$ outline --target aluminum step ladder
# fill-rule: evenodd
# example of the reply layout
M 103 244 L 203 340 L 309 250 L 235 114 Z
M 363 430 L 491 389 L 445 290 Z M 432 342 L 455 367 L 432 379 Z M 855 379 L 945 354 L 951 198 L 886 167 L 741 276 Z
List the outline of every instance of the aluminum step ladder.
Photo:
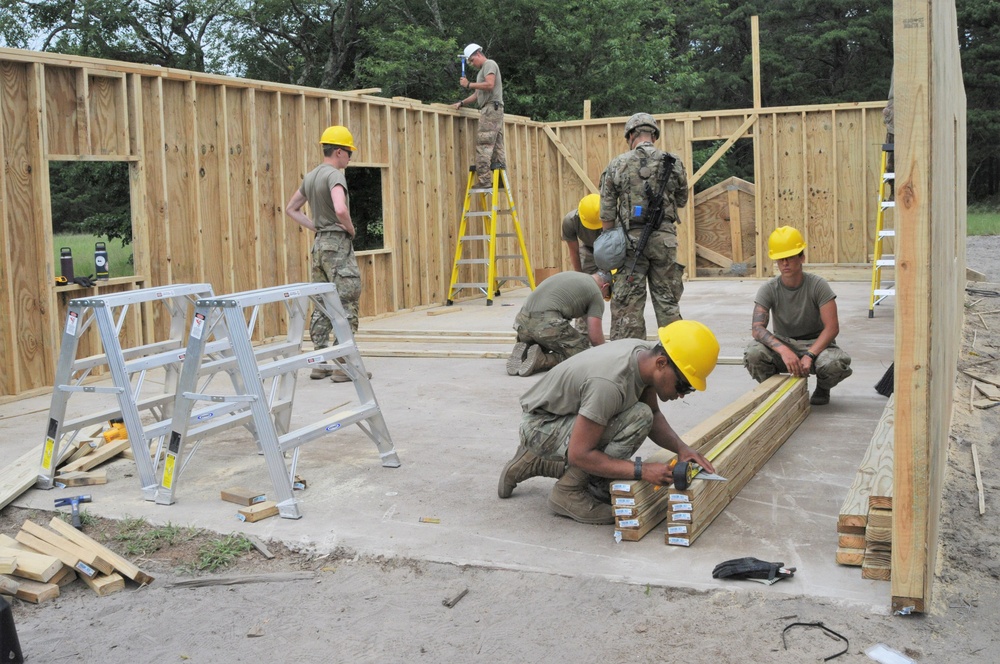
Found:
M 464 289 L 478 289 L 486 295 L 486 306 L 492 305 L 494 297 L 500 295 L 500 288 L 506 281 L 520 281 L 533 290 L 536 284 L 505 168 L 497 168 L 492 171 L 492 186 L 488 188 L 475 188 L 477 176 L 474 165 L 469 171 L 467 185 L 446 305 L 451 306 L 458 291 Z M 521 261 L 527 274 L 498 275 L 498 261 Z M 499 220 L 508 218 L 513 228 L 513 232 L 498 232 Z M 472 281 L 460 282 L 460 272 L 469 279 L 481 274 L 485 281 Z M 498 254 L 498 240 L 505 240 L 503 247 L 512 253 Z M 460 266 L 474 266 L 483 265 L 483 269 L 467 268 L 460 271 Z M 517 248 L 510 248 L 512 238 L 517 239 Z M 474 226 L 476 232 L 471 231 L 470 226 Z
M 40 467 L 35 487 L 46 489 L 54 487 L 58 465 L 64 454 L 83 431 L 113 419 L 123 419 L 135 460 L 141 487 L 156 487 L 155 469 L 143 436 L 142 413 L 159 421 L 169 419 L 175 396 L 182 358 L 188 319 L 198 298 L 213 296 L 210 284 L 176 284 L 169 286 L 143 289 L 94 297 L 77 298 L 70 301 L 56 371 Z M 127 348 L 122 346 L 123 331 L 130 316 L 162 316 L 169 322 L 166 339 Z M 103 354 L 77 359 L 81 338 L 93 324 L 97 326 Z M 89 414 L 66 421 L 67 407 L 72 396 L 93 395 L 83 407 Z M 108 368 L 112 386 L 91 385 L 88 380 L 98 367 Z M 142 391 L 150 384 L 156 386 L 161 379 L 163 388 L 152 393 Z M 143 315 L 142 305 L 148 305 Z
M 202 299 L 197 302 L 177 389 L 173 421 L 155 500 L 159 504 L 175 503 L 179 479 L 201 440 L 223 424 L 246 424 L 253 434 L 272 480 L 280 517 L 300 519 L 298 503 L 292 492 L 301 445 L 355 423 L 375 443 L 383 467 L 395 468 L 401 466 L 335 286 L 328 283 L 301 283 Z M 332 362 L 351 378 L 357 394 L 357 403 L 346 404 L 328 417 L 289 431 L 297 371 Z M 251 345 L 252 330 L 262 306 L 285 306 L 287 317 L 287 337 L 263 354 Z M 330 317 L 338 344 L 324 349 L 303 351 L 300 345 L 309 322 L 310 303 Z M 199 374 L 225 366 L 233 372 L 232 390 L 221 391 L 196 390 Z M 207 346 L 220 341 L 228 344 L 232 354 L 216 360 L 205 353 Z M 226 404 L 217 418 L 210 404 Z M 195 408 L 199 403 L 209 403 L 208 411 Z M 291 460 L 286 466 L 286 454 L 291 451 Z M 185 447 L 190 444 L 192 449 L 185 454 Z
M 874 318 L 874 308 L 886 298 L 895 295 L 894 281 L 884 283 L 883 270 L 895 268 L 895 255 L 886 253 L 885 243 L 896 237 L 892 223 L 895 205 L 894 194 L 894 172 L 887 170 L 890 156 L 894 150 L 894 144 L 887 143 L 882 145 L 880 176 L 878 191 L 878 205 L 872 266 L 872 277 L 868 318 Z

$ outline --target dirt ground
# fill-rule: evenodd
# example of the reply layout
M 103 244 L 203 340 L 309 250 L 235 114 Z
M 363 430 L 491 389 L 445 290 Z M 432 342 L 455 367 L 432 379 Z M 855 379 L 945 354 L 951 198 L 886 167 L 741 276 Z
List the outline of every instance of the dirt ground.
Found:
M 429 662 L 663 661 L 679 657 L 688 662 L 817 662 L 840 651 L 844 644 L 816 628 L 796 626 L 781 634 L 791 623 L 820 623 L 849 640 L 848 652 L 833 662 L 871 661 L 864 650 L 881 643 L 918 662 L 1000 662 L 1000 640 L 994 627 L 1000 608 L 1000 511 L 994 501 L 1000 464 L 1000 407 L 984 410 L 969 407 L 970 378 L 958 373 L 940 532 L 938 579 L 932 610 L 926 615 L 900 616 L 808 597 L 778 595 L 753 582 L 732 582 L 732 590 L 707 592 L 400 559 L 371 559 L 344 550 L 318 559 L 271 542 L 272 560 L 252 550 L 229 567 L 209 574 L 192 574 L 188 569 L 209 533 L 136 559 L 137 565 L 157 578 L 152 585 L 98 598 L 80 582 L 67 586 L 60 598 L 36 606 L 14 600 L 14 616 L 22 649 L 28 662 Z M 967 265 L 987 275 L 991 283 L 972 285 L 985 292 L 967 295 L 966 333 L 958 367 L 1000 375 L 1000 316 L 978 314 L 1000 309 L 1000 237 L 970 238 Z M 50 516 L 10 507 L 0 512 L 0 532 L 13 535 L 26 517 L 47 520 Z M 976 444 L 986 495 L 986 513 L 981 517 L 970 449 Z M 232 577 L 244 583 L 190 587 L 171 585 L 183 579 Z M 98 537 L 113 537 L 116 523 L 99 521 L 87 529 Z M 452 608 L 443 605 L 467 591 Z

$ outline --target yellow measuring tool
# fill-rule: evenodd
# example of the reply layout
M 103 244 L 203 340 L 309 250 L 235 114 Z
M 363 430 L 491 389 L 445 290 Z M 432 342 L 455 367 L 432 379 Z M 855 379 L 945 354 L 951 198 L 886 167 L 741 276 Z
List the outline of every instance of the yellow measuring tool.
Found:
M 790 377 L 782 386 L 735 429 L 731 432 L 706 455 L 707 460 L 712 461 L 724 451 L 765 413 L 785 394 L 804 378 Z M 703 469 L 695 462 L 677 462 L 673 467 L 673 484 L 677 489 L 684 490 L 688 488 L 691 482 Z M 676 462 L 675 458 L 672 463 Z

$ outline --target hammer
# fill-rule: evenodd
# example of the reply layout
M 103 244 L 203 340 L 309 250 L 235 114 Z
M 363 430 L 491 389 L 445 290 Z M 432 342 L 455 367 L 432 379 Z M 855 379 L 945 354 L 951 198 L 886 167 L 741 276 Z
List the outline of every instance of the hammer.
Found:
M 55 507 L 70 505 L 72 513 L 72 525 L 77 529 L 82 529 L 82 523 L 79 508 L 80 503 L 85 503 L 92 502 L 92 497 L 88 494 L 54 499 Z

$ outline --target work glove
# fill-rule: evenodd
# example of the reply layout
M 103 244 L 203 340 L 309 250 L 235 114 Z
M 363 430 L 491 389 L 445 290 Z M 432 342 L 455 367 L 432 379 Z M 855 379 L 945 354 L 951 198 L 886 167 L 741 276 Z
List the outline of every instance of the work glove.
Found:
M 55 276 L 55 286 L 66 286 L 69 282 L 65 276 Z
M 717 565 L 713 570 L 712 577 L 720 579 L 749 579 L 770 585 L 781 579 L 793 576 L 796 568 L 792 567 L 786 568 L 782 562 L 767 562 L 751 557 L 745 557 L 726 561 Z
M 80 276 L 72 278 L 72 283 L 85 287 L 89 288 L 94 287 L 96 283 L 92 276 Z

